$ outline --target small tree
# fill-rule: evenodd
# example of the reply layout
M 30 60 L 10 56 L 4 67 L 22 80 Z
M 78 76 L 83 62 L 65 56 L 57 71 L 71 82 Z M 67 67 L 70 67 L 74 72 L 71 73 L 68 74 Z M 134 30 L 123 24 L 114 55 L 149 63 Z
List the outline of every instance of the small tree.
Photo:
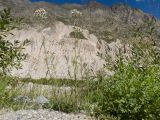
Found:
M 24 41 L 23 43 L 21 43 L 17 40 L 16 40 L 13 42 L 12 42 L 5 40 L 5 39 L 11 30 L 15 29 L 17 26 L 22 20 L 23 19 L 17 19 L 12 17 L 10 13 L 11 13 L 10 9 L 5 9 L 1 12 L 0 13 L 0 74 L 4 75 L 5 74 L 10 71 L 11 68 L 16 67 L 14 68 L 19 68 L 21 65 L 21 60 L 24 60 L 26 55 L 22 53 L 22 49 L 23 50 L 25 45 L 27 42 L 28 41 Z

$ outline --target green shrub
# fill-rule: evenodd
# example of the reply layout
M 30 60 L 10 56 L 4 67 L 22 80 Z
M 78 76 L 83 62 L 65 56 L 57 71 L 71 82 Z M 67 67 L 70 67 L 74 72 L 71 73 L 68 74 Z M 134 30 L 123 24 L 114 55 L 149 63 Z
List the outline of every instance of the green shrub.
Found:
M 116 117 L 120 117 L 121 120 L 159 120 L 160 118 L 160 65 L 159 63 L 160 59 L 159 57 L 160 53 L 156 47 L 154 46 L 148 46 L 146 47 L 141 43 L 134 45 L 134 46 L 131 59 L 126 64 L 124 61 L 124 57 L 120 54 L 119 57 L 116 61 L 114 65 L 113 63 L 110 68 L 115 71 L 115 74 L 111 77 L 110 78 L 100 77 L 101 79 L 95 83 L 90 91 L 92 103 L 96 104 L 96 107 L 94 109 L 95 115 L 99 116 L 102 115 L 108 115 L 108 114 L 112 115 Z
M 79 29 L 76 29 L 70 33 L 70 37 L 78 39 L 86 39 L 83 34 Z
M 16 28 L 21 23 L 22 19 L 12 17 L 10 9 L 4 9 L 4 10 L 0 12 L 0 84 L 1 82 L 0 87 L 0 107 L 7 107 L 12 106 L 12 99 L 17 93 L 18 92 L 14 89 L 17 84 L 17 83 L 16 79 L 9 77 L 4 76 L 7 74 L 8 74 L 11 68 L 17 68 L 17 69 L 21 67 L 21 61 L 25 59 L 26 55 L 21 51 L 25 48 L 23 47 L 29 42 L 26 40 L 21 43 L 17 40 L 13 41 L 7 41 L 6 39 L 7 35 L 11 34 L 13 35 L 10 31 Z
M 101 90 L 102 94 L 102 100 L 98 101 L 99 102 L 98 104 L 101 108 L 101 112 L 105 114 L 108 113 L 112 115 L 121 117 L 124 120 L 124 119 L 128 120 L 128 119 L 132 120 L 137 119 L 156 119 L 154 120 L 160 119 L 160 109 L 159 111 L 160 103 L 160 82 L 158 76 L 160 71 L 158 67 L 156 66 L 152 66 L 148 67 L 143 70 L 139 69 L 133 67 L 133 65 L 129 65 L 127 66 L 120 66 L 118 67 L 122 67 L 117 71 L 113 77 L 102 82 Z
M 19 68 L 21 64 L 21 60 L 25 59 L 25 57 L 26 55 L 22 53 L 23 48 L 27 41 L 25 41 L 22 43 L 21 43 L 17 40 L 13 41 L 15 42 L 6 41 L 5 39 L 10 30 L 11 30 L 17 27 L 17 23 L 18 24 L 20 23 L 22 19 L 17 19 L 13 18 L 10 14 L 10 10 L 5 8 L 3 12 L 0 12 L 0 74 L 6 74 L 12 67 Z
M 14 87 L 16 86 L 18 81 L 17 80 L 17 79 L 9 77 L 4 76 L 0 76 L 0 82 L 1 80 L 0 89 L 0 99 L 1 97 L 0 102 L 0 108 L 8 107 L 12 105 L 13 101 L 12 103 L 12 98 L 17 94 L 15 90 L 14 92 Z

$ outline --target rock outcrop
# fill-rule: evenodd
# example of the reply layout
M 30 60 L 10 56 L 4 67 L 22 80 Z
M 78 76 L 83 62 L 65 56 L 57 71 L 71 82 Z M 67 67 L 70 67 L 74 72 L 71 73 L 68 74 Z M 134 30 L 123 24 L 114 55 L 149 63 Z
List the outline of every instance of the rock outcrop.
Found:
M 37 78 L 52 77 L 65 78 L 72 77 L 76 75 L 78 79 L 84 76 L 85 76 L 86 69 L 88 72 L 94 71 L 95 72 L 102 68 L 104 62 L 98 55 L 97 57 L 98 52 L 101 52 L 101 49 L 104 49 L 102 45 L 101 44 L 101 48 L 97 48 L 98 41 L 97 37 L 92 34 L 91 34 L 86 30 L 81 30 L 85 37 L 85 39 L 80 39 L 72 38 L 70 37 L 70 33 L 74 30 L 72 26 L 67 26 L 60 22 L 59 22 L 53 27 L 46 28 L 42 30 L 40 30 L 35 28 L 31 28 L 13 31 L 14 36 L 11 35 L 8 39 L 9 40 L 17 40 L 15 39 L 22 41 L 26 39 L 30 41 L 29 45 L 25 48 L 24 52 L 28 54 L 28 55 L 27 59 L 23 62 L 22 69 L 18 70 L 12 70 L 12 75 L 14 75 L 22 77 L 30 77 Z

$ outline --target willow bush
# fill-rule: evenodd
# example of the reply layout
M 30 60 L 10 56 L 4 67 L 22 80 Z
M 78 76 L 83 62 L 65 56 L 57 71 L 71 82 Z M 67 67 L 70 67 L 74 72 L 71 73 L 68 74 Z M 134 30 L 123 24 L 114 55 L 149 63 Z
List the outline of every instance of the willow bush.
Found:
M 99 77 L 100 79 L 94 83 L 90 89 L 90 94 L 91 103 L 95 105 L 94 109 L 94 113 L 96 116 L 109 115 L 117 117 L 121 119 L 122 120 L 156 120 L 160 119 L 160 63 L 160 53 L 159 48 L 150 43 L 144 43 L 144 41 L 140 41 L 135 44 L 133 44 L 132 51 L 132 55 L 130 59 L 129 58 L 127 64 L 126 61 L 125 63 L 126 59 L 122 54 L 121 50 L 117 56 L 118 58 L 114 63 L 110 64 L 108 64 L 112 62 L 111 61 L 107 59 L 105 67 L 108 69 L 116 71 L 114 75 L 108 78 L 106 78 L 103 76 Z
M 24 46 L 29 42 L 28 40 L 24 40 L 24 42 L 21 42 L 17 40 L 6 40 L 7 36 L 7 35 L 11 34 L 14 35 L 11 32 L 12 30 L 17 28 L 22 21 L 22 19 L 12 17 L 10 9 L 4 9 L 4 10 L 0 12 L 0 84 L 1 82 L 0 87 L 0 108 L 3 107 L 11 106 L 12 104 L 12 98 L 16 93 L 16 91 L 14 91 L 14 86 L 16 86 L 17 82 L 14 78 L 8 77 L 7 76 L 12 68 L 17 68 L 17 69 L 21 67 L 21 61 L 25 59 L 26 55 L 26 54 L 23 53 Z
M 11 10 L 9 9 L 4 9 L 4 10 L 0 12 L 0 73 L 4 75 L 5 74 L 13 67 L 18 68 L 21 66 L 21 61 L 25 59 L 26 55 L 22 51 L 27 42 L 27 40 L 23 41 L 25 42 L 20 43 L 20 41 L 16 40 L 12 41 L 14 42 L 8 41 L 7 42 L 6 38 L 8 34 L 12 34 L 13 35 L 10 31 L 16 28 L 17 28 L 18 24 L 21 23 L 22 19 L 12 17 L 11 14 Z

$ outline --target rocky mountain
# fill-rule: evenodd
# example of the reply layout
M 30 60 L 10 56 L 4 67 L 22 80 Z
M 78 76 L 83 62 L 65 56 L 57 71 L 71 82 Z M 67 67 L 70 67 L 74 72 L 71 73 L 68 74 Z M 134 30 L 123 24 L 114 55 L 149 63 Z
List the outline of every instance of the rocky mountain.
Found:
M 82 79 L 86 74 L 90 74 L 95 75 L 98 71 L 102 70 L 103 66 L 104 60 L 100 58 L 97 54 L 99 53 L 103 54 L 107 51 L 114 59 L 116 53 L 120 47 L 125 46 L 128 50 L 127 42 L 132 42 L 135 38 L 136 33 L 139 33 L 145 36 L 149 36 L 154 39 L 158 46 L 160 42 L 160 22 L 154 17 L 141 11 L 141 10 L 129 7 L 128 5 L 120 4 L 113 5 L 112 7 L 108 7 L 96 2 L 93 2 L 86 5 L 70 4 L 59 5 L 42 2 L 37 2 L 33 3 L 28 0 L 0 0 L 0 9 L 10 7 L 14 15 L 24 18 L 25 26 L 21 29 L 12 31 L 14 34 L 14 36 L 10 35 L 7 39 L 11 41 L 12 40 L 18 40 L 23 41 L 27 39 L 31 42 L 26 48 L 24 52 L 28 54 L 28 58 L 23 62 L 22 69 L 18 70 L 12 70 L 12 75 L 23 77 L 44 78 L 44 77 L 71 78 L 77 77 L 77 79 Z M 48 15 L 45 21 L 38 22 L 34 18 L 34 11 L 40 8 L 44 8 L 47 12 Z M 76 25 L 70 13 L 71 9 L 78 9 L 82 14 L 81 18 L 76 19 Z M 74 38 L 72 34 L 75 30 L 74 25 L 78 29 L 82 38 L 78 39 Z M 107 72 L 109 76 L 113 73 Z
M 155 17 L 145 13 L 140 10 L 135 8 L 131 8 L 130 6 L 122 4 L 116 4 L 110 7 L 106 6 L 94 1 L 90 3 L 85 5 L 71 4 L 58 5 L 45 2 L 36 2 L 32 3 L 28 0 L 0 0 L 0 4 L 1 8 L 6 7 L 10 7 L 16 15 L 19 15 L 26 18 L 31 19 L 33 16 L 34 11 L 39 8 L 45 8 L 49 14 L 50 18 L 47 20 L 53 22 L 53 18 L 55 20 L 60 21 L 66 24 L 72 25 L 73 21 L 71 21 L 71 17 L 69 14 L 71 9 L 76 9 L 80 10 L 83 14 L 82 18 L 79 21 L 79 27 L 82 27 L 97 35 L 100 38 L 104 38 L 106 32 L 108 34 L 114 33 L 113 37 L 120 37 L 123 39 L 128 39 L 129 35 L 130 35 L 129 32 L 139 27 L 144 26 L 143 28 L 144 30 L 146 26 L 147 28 L 147 23 L 153 23 L 156 28 L 158 26 L 157 21 Z M 146 32 L 145 29 L 144 32 Z M 97 30 L 98 27 L 98 32 Z

